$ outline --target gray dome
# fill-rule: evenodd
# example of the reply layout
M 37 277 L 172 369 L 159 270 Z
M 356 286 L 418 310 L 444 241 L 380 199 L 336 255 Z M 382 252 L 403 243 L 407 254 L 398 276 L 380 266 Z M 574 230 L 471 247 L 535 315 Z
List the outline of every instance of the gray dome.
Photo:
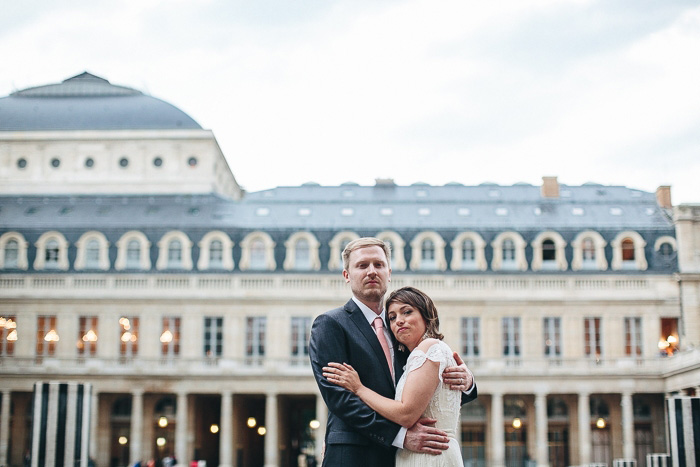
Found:
M 172 105 L 159 99 L 146 95 L 135 89 L 113 85 L 103 78 L 85 72 L 59 83 L 29 88 L 14 92 L 9 97 L 0 98 L 0 131 L 80 130 L 175 129 L 201 129 L 200 125 L 185 113 Z

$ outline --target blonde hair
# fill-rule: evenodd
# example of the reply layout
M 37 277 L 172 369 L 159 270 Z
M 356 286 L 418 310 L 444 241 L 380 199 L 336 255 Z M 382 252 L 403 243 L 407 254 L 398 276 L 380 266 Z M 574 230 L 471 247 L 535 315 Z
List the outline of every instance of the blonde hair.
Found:
M 373 246 L 379 246 L 384 252 L 386 256 L 388 266 L 390 267 L 391 261 L 391 252 L 389 247 L 386 243 L 379 239 L 374 237 L 362 237 L 352 241 L 347 244 L 342 253 L 344 271 L 349 269 L 349 257 L 352 252 L 358 249 Z

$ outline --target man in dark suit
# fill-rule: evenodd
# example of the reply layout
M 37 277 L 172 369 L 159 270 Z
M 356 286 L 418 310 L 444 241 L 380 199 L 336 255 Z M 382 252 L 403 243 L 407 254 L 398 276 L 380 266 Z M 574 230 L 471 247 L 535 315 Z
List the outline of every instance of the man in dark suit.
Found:
M 350 285 L 354 297 L 344 305 L 321 315 L 313 322 L 309 350 L 313 372 L 323 398 L 329 410 L 325 441 L 324 467 L 354 466 L 363 467 L 389 467 L 394 466 L 396 447 L 438 455 L 449 446 L 447 434 L 430 426 L 435 420 L 423 419 L 407 430 L 377 414 L 352 393 L 327 381 L 321 369 L 330 362 L 347 362 L 356 369 L 363 384 L 385 397 L 394 398 L 396 386 L 409 353 L 400 351 L 387 327 L 383 302 L 391 277 L 390 250 L 381 240 L 374 238 L 360 238 L 348 244 L 343 252 L 344 278 Z M 454 389 L 465 391 L 462 398 L 464 403 L 475 398 L 477 393 L 473 377 L 464 364 L 460 366 L 446 369 L 442 379 Z M 383 348 L 377 333 L 383 333 L 389 349 Z M 372 324 L 378 316 L 383 320 L 376 331 Z

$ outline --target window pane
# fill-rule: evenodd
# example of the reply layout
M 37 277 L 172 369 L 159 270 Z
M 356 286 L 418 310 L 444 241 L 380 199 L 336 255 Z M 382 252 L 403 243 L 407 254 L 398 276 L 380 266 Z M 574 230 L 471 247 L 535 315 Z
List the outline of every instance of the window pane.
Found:
M 4 259 L 4 268 L 14 268 L 18 266 L 19 252 L 19 243 L 15 240 L 10 240 L 5 244 Z
M 127 250 L 126 267 L 130 269 L 136 269 L 140 268 L 141 260 L 141 248 L 140 243 L 136 240 L 130 240 L 127 246 Z

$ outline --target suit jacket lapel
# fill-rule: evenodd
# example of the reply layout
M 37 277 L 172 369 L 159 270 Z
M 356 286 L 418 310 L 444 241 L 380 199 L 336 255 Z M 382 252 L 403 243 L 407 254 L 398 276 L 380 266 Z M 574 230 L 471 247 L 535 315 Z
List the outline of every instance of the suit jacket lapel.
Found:
M 376 334 L 373 329 L 367 321 L 364 315 L 355 302 L 351 299 L 345 306 L 345 310 L 349 313 L 351 319 L 365 338 L 371 347 L 380 363 L 387 378 L 391 381 L 391 373 L 384 354 Z

